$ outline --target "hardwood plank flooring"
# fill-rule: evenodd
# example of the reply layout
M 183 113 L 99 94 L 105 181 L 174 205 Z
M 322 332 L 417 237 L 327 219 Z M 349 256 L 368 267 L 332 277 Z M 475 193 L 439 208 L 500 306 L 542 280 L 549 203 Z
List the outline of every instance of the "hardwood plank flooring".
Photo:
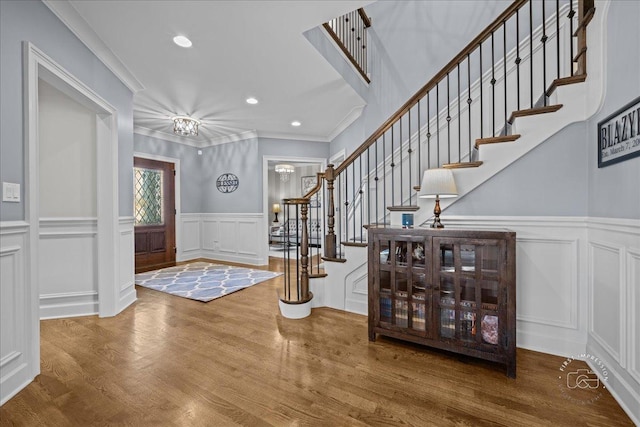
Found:
M 41 349 L 42 371 L 35 381 L 0 408 L 0 425 L 35 426 L 225 426 L 230 425 L 263 426 L 319 425 L 324 426 L 402 425 L 425 426 L 579 426 L 625 426 L 633 423 L 604 388 L 593 403 L 572 402 L 559 387 L 558 374 L 564 358 L 517 349 L 517 380 L 507 378 L 502 366 L 381 337 L 374 343 L 368 341 L 366 317 L 326 308 L 314 309 L 310 317 L 298 321 L 281 318 L 276 295 L 283 283 L 281 276 L 208 303 L 202 303 L 138 287 L 138 301 L 115 318 L 83 317 L 41 321 Z M 282 271 L 282 260 L 272 258 L 270 269 Z

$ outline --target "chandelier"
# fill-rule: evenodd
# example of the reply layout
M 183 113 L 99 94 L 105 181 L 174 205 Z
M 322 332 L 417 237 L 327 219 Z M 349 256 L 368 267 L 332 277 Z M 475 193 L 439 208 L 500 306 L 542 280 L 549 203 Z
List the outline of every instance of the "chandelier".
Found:
M 277 164 L 275 167 L 275 172 L 279 174 L 280 176 L 280 180 L 284 182 L 288 181 L 290 177 L 290 175 L 294 173 L 295 169 L 293 165 L 287 164 Z
M 174 122 L 174 126 L 173 130 L 175 134 L 183 136 L 198 136 L 198 126 L 200 125 L 200 121 L 184 116 L 177 116 L 172 118 Z

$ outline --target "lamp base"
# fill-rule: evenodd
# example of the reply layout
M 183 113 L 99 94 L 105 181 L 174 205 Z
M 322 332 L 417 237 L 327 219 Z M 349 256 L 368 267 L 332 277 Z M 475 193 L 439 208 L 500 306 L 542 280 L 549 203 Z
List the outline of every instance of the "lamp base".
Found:
M 278 212 L 275 212 L 275 220 L 272 222 L 276 223 L 280 222 L 278 220 Z
M 440 222 L 440 218 L 439 217 L 435 217 L 434 220 L 432 224 L 430 224 L 430 228 L 434 228 L 443 229 L 444 227 L 444 225 Z
M 438 196 L 437 195 L 435 201 L 434 214 L 434 218 L 433 222 L 430 226 L 430 228 L 436 228 L 440 229 L 444 228 L 444 226 L 440 221 L 440 215 L 441 211 L 440 204 L 439 205 L 440 200 Z

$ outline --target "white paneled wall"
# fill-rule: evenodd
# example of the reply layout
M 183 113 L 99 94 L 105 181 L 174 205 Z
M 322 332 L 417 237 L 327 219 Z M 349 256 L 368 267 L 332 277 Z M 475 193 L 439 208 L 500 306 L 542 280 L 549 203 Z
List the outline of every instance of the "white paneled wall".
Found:
M 98 314 L 99 310 L 97 235 L 97 220 L 93 218 L 56 218 L 40 220 L 39 245 L 39 262 L 37 268 L 39 280 L 40 319 L 60 318 Z M 117 280 L 118 291 L 117 312 L 121 311 L 136 300 L 134 280 L 134 230 L 133 217 L 119 218 L 119 260 Z
M 600 359 L 608 369 L 607 387 L 636 423 L 640 422 L 640 220 L 631 220 L 573 217 L 478 217 L 446 216 L 447 227 L 478 229 L 511 229 L 517 234 L 516 253 L 517 347 L 587 360 L 591 355 Z M 312 281 L 312 288 L 319 304 L 366 315 L 366 288 L 360 285 L 368 272 L 362 270 L 366 249 L 349 247 L 344 265 L 329 263 L 324 267 L 328 274 L 319 286 Z
M 45 319 L 98 314 L 97 255 L 96 245 L 97 223 L 96 218 L 56 218 L 54 219 L 41 219 L 39 231 L 39 261 L 37 270 L 40 296 L 40 318 Z
M 610 374 L 607 387 L 636 423 L 640 424 L 640 224 L 639 220 L 616 220 L 605 218 L 590 218 L 588 225 L 588 239 L 589 273 L 588 282 L 589 302 L 587 307 L 589 320 L 586 353 L 597 357 L 604 362 Z
M 39 373 L 39 325 L 37 321 L 37 307 L 35 293 L 29 280 L 28 259 L 28 224 L 21 221 L 0 223 L 0 405 L 3 404 L 24 387 Z
M 136 295 L 134 279 L 135 268 L 134 251 L 134 217 L 121 217 L 119 220 L 119 271 L 118 280 L 120 292 L 119 291 L 118 313 L 136 301 Z
M 182 233 L 182 241 L 178 243 L 178 261 L 184 261 L 199 258 L 204 258 L 255 265 L 268 265 L 268 256 L 266 250 L 267 226 L 262 213 L 255 214 L 182 214 L 179 223 Z

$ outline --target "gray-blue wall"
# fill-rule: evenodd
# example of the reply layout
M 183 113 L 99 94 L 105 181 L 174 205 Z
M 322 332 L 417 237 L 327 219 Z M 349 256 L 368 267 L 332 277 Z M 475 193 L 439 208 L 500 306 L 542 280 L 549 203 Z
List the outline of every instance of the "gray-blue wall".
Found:
M 331 142 L 331 154 L 336 153 L 344 148 L 348 156 L 357 147 L 426 83 L 511 3 L 501 0 L 476 1 L 470 0 L 454 1 L 378 1 L 364 8 L 373 21 L 368 33 L 371 84 L 364 92 L 360 87 L 362 83 L 352 84 L 367 103 L 361 117 Z M 336 48 L 317 41 L 320 37 L 310 32 L 306 36 L 333 65 L 341 60 L 335 58 Z M 353 74 L 342 70 L 340 66 L 335 66 L 349 82 L 353 81 Z
M 0 217 L 2 221 L 19 220 L 25 219 L 25 188 L 23 116 L 23 76 L 22 41 L 29 41 L 89 87 L 118 110 L 119 212 L 121 216 L 132 216 L 133 197 L 132 188 L 133 128 L 133 96 L 131 91 L 83 44 L 71 32 L 41 1 L 13 1 L 1 0 L 0 5 L 0 107 L 0 181 L 21 183 L 21 203 L 10 203 L 2 202 L 0 206 Z
M 606 48 L 606 57 L 602 59 L 606 63 L 605 97 L 603 105 L 599 112 L 587 121 L 587 138 L 584 145 L 589 154 L 588 169 L 589 184 L 588 207 L 589 216 L 640 219 L 640 157 L 598 169 L 597 164 L 597 124 L 608 116 L 640 96 L 640 27 L 639 23 L 640 13 L 640 1 L 612 1 L 607 21 Z
M 586 124 L 582 122 L 568 126 L 494 176 L 474 190 L 458 200 L 446 210 L 447 215 L 525 216 L 587 216 L 588 173 L 587 168 L 588 154 L 586 148 Z
M 605 57 L 605 99 L 599 112 L 587 121 L 570 125 L 455 203 L 446 212 L 451 215 L 583 216 L 640 219 L 640 157 L 599 169 L 597 165 L 597 123 L 640 95 L 640 27 L 637 22 L 640 11 L 640 1 L 611 1 L 607 18 Z M 367 13 L 374 18 L 370 43 L 372 50 L 381 50 L 370 63 L 372 83 L 363 97 L 369 102 L 361 117 L 331 142 L 331 155 L 346 147 L 347 156 L 507 6 L 509 2 L 389 2 L 381 1 L 366 7 Z M 306 36 L 318 47 L 313 37 L 309 31 Z M 450 25 L 458 20 L 466 25 Z M 397 23 L 406 22 L 406 27 Z
M 605 98 L 600 111 L 585 122 L 571 125 L 555 135 L 451 206 L 446 212 L 452 215 L 577 216 L 640 219 L 640 157 L 632 159 L 603 168 L 597 168 L 597 123 L 640 95 L 640 27 L 637 22 L 640 12 L 640 2 L 612 1 L 608 12 L 605 54 Z
M 202 148 L 202 155 L 197 154 L 198 148 L 180 144 L 153 137 L 134 134 L 134 147 L 137 152 L 179 159 L 181 163 L 181 213 L 261 213 L 263 209 L 262 199 L 263 181 L 263 156 L 275 157 L 280 156 L 286 157 L 327 158 L 329 146 L 328 142 L 297 141 L 268 138 L 255 138 Z M 226 173 L 233 173 L 239 178 L 239 188 L 231 193 L 221 193 L 215 185 L 219 176 Z

